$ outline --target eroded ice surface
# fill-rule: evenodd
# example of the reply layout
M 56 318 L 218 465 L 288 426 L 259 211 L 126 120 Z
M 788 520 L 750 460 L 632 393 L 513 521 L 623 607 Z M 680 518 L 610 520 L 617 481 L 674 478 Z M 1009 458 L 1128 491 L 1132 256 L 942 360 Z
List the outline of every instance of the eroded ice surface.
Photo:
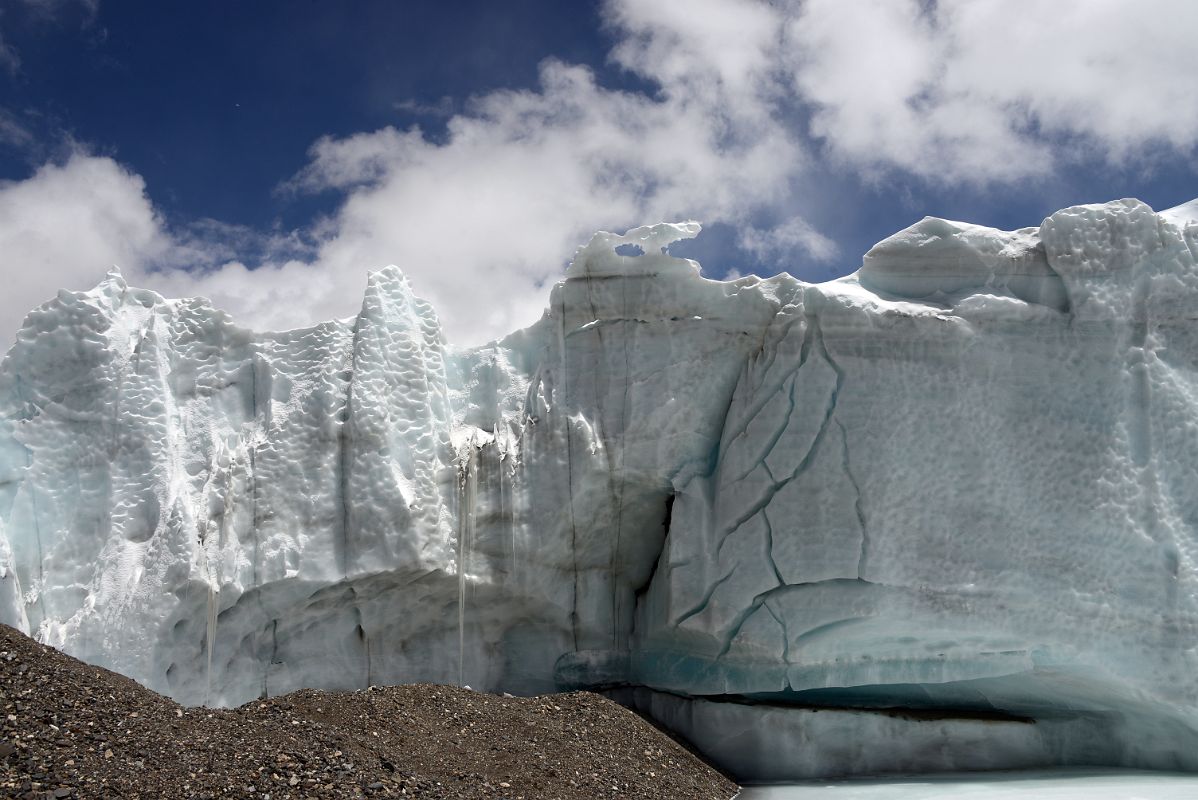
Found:
M 118 670 L 185 702 L 235 703 L 304 686 L 339 688 L 421 680 L 524 693 L 576 686 L 607 689 L 667 722 L 740 777 L 775 779 L 882 771 L 1099 764 L 1198 770 L 1198 491 L 1198 226 L 1190 204 L 1162 213 L 1128 200 L 1061 210 L 1036 227 L 1006 232 L 928 218 L 873 247 L 855 276 L 815 286 L 782 276 L 717 283 L 662 248 L 699 230 L 693 222 L 598 235 L 579 251 L 538 324 L 481 348 L 454 350 L 444 342 L 434 313 L 393 266 L 373 274 L 358 317 L 282 333 L 251 333 L 201 300 L 170 300 L 128 286 L 116 272 L 90 293 L 64 293 L 31 314 L 0 369 L 0 618 L 80 657 Z

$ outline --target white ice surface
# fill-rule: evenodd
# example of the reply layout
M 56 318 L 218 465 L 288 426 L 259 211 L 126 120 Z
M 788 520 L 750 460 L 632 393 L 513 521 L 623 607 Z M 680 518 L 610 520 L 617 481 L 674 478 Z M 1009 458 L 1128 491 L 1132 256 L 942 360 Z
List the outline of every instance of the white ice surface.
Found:
M 1032 797 L 1038 800 L 1191 800 L 1198 795 L 1198 776 L 1170 773 L 1061 770 L 1050 771 L 909 777 L 875 780 L 822 781 L 791 785 L 745 787 L 736 800 L 958 800 L 1027 800 Z
M 702 278 L 697 265 L 662 249 L 699 231 L 694 222 L 599 234 L 577 253 L 540 323 L 483 347 L 457 351 L 444 343 L 435 314 L 394 266 L 373 273 L 358 317 L 282 333 L 249 332 L 202 300 L 170 300 L 130 287 L 115 273 L 90 293 L 63 293 L 31 314 L 0 368 L 0 619 L 189 703 L 232 704 L 305 686 L 356 688 L 377 682 L 446 681 L 523 694 L 568 686 L 639 687 L 674 724 L 735 773 L 783 778 L 887 768 L 871 755 L 898 736 L 911 746 L 890 751 L 904 769 L 1095 764 L 1198 769 L 1198 234 L 1184 205 L 1161 216 L 1135 200 L 1059 210 L 1038 227 L 1006 232 L 928 218 L 873 247 L 855 276 L 814 286 L 784 275 L 723 283 Z

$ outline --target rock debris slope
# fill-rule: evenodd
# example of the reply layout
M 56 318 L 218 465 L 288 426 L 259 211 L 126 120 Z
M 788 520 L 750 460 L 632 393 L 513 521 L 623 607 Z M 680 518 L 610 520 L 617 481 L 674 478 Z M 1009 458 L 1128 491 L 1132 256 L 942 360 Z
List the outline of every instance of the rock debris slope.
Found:
M 418 681 L 449 681 L 524 694 L 564 687 L 609 688 L 683 733 L 740 776 L 774 778 L 884 770 L 1102 764 L 1198 769 L 1198 575 L 1198 228 L 1186 206 L 1159 214 L 1136 200 L 1062 209 L 1037 227 L 1008 232 L 928 218 L 874 246 L 854 276 L 813 286 L 784 275 L 716 283 L 663 248 L 699 231 L 693 222 L 598 235 L 576 255 L 540 323 L 487 346 L 459 351 L 444 344 L 435 316 L 394 266 L 373 274 L 358 318 L 282 333 L 250 333 L 201 300 L 169 300 L 127 286 L 117 273 L 88 293 L 64 293 L 31 314 L 0 370 L 0 612 L 3 619 L 78 657 L 123 672 L 183 702 L 231 705 L 308 686 L 345 689 Z
M 447 686 L 414 685 L 336 694 L 306 690 L 232 709 L 183 708 L 125 678 L 88 665 L 33 642 L 12 629 L 0 625 L 0 792 L 4 797 L 213 800 L 220 798 L 358 798 L 409 797 L 443 800 L 474 798 L 590 800 L 596 797 L 727 800 L 738 788 L 632 712 L 596 695 L 582 692 L 529 699 L 499 697 Z

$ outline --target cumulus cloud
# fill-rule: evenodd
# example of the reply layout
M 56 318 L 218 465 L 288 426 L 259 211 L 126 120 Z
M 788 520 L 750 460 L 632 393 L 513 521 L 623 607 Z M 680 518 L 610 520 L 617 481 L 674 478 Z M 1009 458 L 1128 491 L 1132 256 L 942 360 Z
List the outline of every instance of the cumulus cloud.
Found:
M 725 109 L 740 119 L 768 117 L 771 100 L 777 100 L 782 87 L 776 67 L 781 50 L 780 32 L 786 17 L 779 7 L 755 0 L 690 0 L 686 3 L 652 2 L 645 0 L 611 0 L 605 7 L 607 22 L 620 35 L 610 58 L 627 69 L 658 82 L 666 96 L 697 102 L 716 110 Z
M 381 130 L 319 139 L 293 177 L 280 176 L 279 197 L 332 191 L 343 197 L 336 211 L 300 232 L 263 233 L 207 220 L 168 231 L 147 198 L 141 179 L 108 159 L 78 154 L 59 166 L 46 166 L 27 181 L 0 186 L 0 250 L 16 283 L 4 302 L 0 324 L 10 331 L 18 315 L 61 285 L 89 285 L 114 261 L 147 286 L 174 295 L 204 294 L 254 328 L 289 327 L 356 313 L 368 270 L 396 262 L 439 310 L 451 342 L 472 344 L 535 320 L 566 258 L 598 228 L 619 229 L 663 219 L 695 218 L 734 227 L 740 248 L 776 268 L 839 257 L 835 243 L 793 211 L 799 197 L 821 191 L 808 167 L 816 157 L 868 177 L 983 184 L 1045 176 L 1080 150 L 1114 161 L 1162 151 L 1191 153 L 1198 138 L 1198 106 L 1189 99 L 1198 65 L 1198 5 L 1150 0 L 1134 4 L 1104 0 L 1057 0 L 1049 13 L 1029 0 L 875 0 L 769 3 L 752 0 L 609 0 L 600 8 L 614 40 L 610 61 L 656 86 L 649 94 L 603 87 L 589 68 L 550 60 L 542 65 L 538 86 L 446 103 L 446 130 L 432 138 L 418 128 Z
M 1136 155 L 1137 149 L 1156 143 L 1191 152 L 1198 137 L 1198 105 L 1192 101 L 1192 76 L 1198 73 L 1198 50 L 1191 45 L 1198 28 L 1198 5 L 1157 0 L 1131 4 L 1112 0 L 1056 0 L 1050 10 L 1035 0 L 942 0 L 930 4 L 911 0 L 861 0 L 853 3 L 809 0 L 787 24 L 787 68 L 799 98 L 812 108 L 811 127 L 831 153 L 858 170 L 903 170 L 932 181 L 986 183 L 1043 175 L 1075 148 L 1095 149 L 1114 161 Z
M 763 262 L 785 268 L 789 259 L 793 258 L 795 253 L 806 253 L 813 261 L 828 262 L 840 254 L 836 243 L 815 229 L 812 225 L 802 218 L 793 218 L 786 222 L 771 228 L 764 229 L 749 225 L 742 227 L 739 237 L 739 245 Z
M 90 288 L 116 263 L 135 271 L 172 245 L 146 194 L 144 181 L 109 159 L 77 154 L 61 165 L 46 165 L 25 181 L 0 183 L 0 258 L 4 279 L 3 301 L 0 305 L 0 330 L 8 341 L 27 311 L 47 300 L 59 287 Z
M 338 139 L 328 136 L 320 138 L 309 150 L 310 162 L 296 175 L 279 186 L 280 193 L 289 194 L 330 190 L 348 190 L 358 186 L 376 183 L 389 173 L 404 167 L 403 158 L 405 153 L 417 151 L 425 142 L 418 127 L 402 133 L 389 126 L 375 132 L 361 133 Z
M 612 57 L 663 87 L 657 97 L 600 87 L 590 69 L 551 60 L 544 63 L 535 89 L 498 91 L 472 100 L 464 112 L 448 119 L 446 135 L 433 142 L 418 129 L 401 131 L 391 128 L 339 138 L 324 138 L 312 145 L 309 164 L 281 187 L 284 192 L 345 191 L 345 202 L 327 225 L 314 257 L 249 271 L 237 263 L 190 280 L 190 288 L 233 305 L 242 317 L 271 324 L 301 309 L 304 321 L 352 313 L 362 293 L 364 268 L 396 263 L 404 269 L 418 292 L 435 304 L 452 342 L 480 342 L 533 322 L 543 310 L 549 288 L 573 250 L 599 228 L 623 229 L 648 221 L 692 217 L 737 223 L 781 200 L 803 165 L 803 149 L 771 111 L 781 84 L 765 86 L 766 72 L 776 55 L 783 18 L 770 6 L 756 3 L 753 29 L 722 42 L 718 64 L 705 57 L 719 40 L 721 24 L 703 15 L 661 15 L 648 3 L 611 4 L 609 20 L 636 44 L 618 47 Z M 705 0 L 708 11 L 730 23 L 743 3 Z

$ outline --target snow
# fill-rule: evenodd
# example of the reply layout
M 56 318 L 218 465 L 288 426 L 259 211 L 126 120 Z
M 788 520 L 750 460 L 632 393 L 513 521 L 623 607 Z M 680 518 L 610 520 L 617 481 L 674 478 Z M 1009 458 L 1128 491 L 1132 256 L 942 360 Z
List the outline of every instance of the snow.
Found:
M 1198 198 L 1195 199 L 1164 211 L 1160 212 L 1161 216 L 1175 225 L 1183 228 L 1187 225 L 1193 223 L 1198 222 Z
M 170 300 L 130 286 L 115 272 L 89 293 L 64 292 L 31 314 L 0 368 L 0 620 L 188 703 L 233 704 L 294 689 L 435 680 L 521 694 L 573 687 L 605 689 L 665 721 L 738 777 L 783 780 L 834 774 L 1099 764 L 1198 771 L 1198 494 L 1198 339 L 1191 312 L 1198 299 L 1198 227 L 1178 208 L 1160 215 L 1134 199 L 1061 210 L 1036 227 L 1007 232 L 929 217 L 873 247 L 855 276 L 813 286 L 786 276 L 707 281 L 696 263 L 668 255 L 668 243 L 698 234 L 697 223 L 663 224 L 596 236 L 578 251 L 538 324 L 482 347 L 458 351 L 444 341 L 435 313 L 394 266 L 373 273 L 358 317 L 280 333 L 249 332 L 202 300 Z

